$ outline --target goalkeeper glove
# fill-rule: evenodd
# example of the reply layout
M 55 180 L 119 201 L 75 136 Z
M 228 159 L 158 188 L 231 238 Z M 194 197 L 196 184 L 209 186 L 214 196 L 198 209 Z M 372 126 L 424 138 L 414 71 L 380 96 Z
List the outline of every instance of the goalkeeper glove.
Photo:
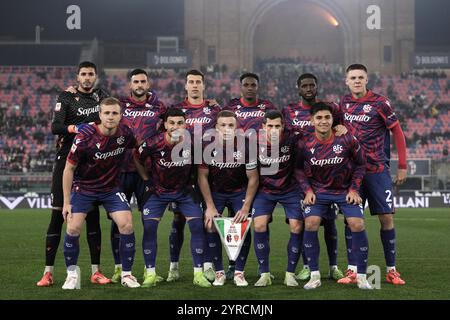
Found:
M 76 134 L 81 133 L 85 135 L 93 135 L 96 131 L 95 127 L 89 124 L 85 123 L 81 124 L 68 126 L 68 132 L 70 133 L 74 133 Z

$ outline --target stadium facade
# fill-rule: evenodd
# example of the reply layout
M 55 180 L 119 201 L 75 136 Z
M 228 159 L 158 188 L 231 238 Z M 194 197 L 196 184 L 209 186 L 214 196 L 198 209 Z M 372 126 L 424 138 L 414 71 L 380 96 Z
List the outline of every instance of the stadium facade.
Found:
M 185 0 L 185 45 L 192 54 L 194 66 L 213 64 L 226 65 L 232 69 L 252 69 L 256 58 L 296 56 L 325 56 L 326 60 L 338 63 L 347 64 L 357 61 L 366 64 L 370 69 L 385 73 L 400 73 L 410 69 L 415 40 L 414 20 L 415 14 L 414 1 L 406 0 L 266 0 Z M 315 39 L 321 39 L 319 45 Z

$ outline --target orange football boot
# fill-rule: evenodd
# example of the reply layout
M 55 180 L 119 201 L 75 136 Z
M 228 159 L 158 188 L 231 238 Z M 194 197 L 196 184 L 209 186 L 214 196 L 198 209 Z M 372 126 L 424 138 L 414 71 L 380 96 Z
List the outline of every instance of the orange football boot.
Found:
M 40 287 L 48 287 L 53 285 L 53 277 L 51 272 L 45 272 L 43 276 L 40 281 L 39 281 L 35 284 Z
M 386 282 L 389 283 L 396 285 L 404 285 L 405 283 L 405 281 L 400 277 L 400 273 L 393 269 L 386 274 Z
M 345 277 L 342 278 L 337 281 L 337 283 L 342 284 L 350 284 L 357 283 L 357 273 L 352 271 L 351 269 L 348 269 L 345 274 Z
M 111 283 L 113 282 L 99 271 L 96 271 L 91 277 L 91 283 L 96 284 L 102 284 L 100 285 L 107 284 Z

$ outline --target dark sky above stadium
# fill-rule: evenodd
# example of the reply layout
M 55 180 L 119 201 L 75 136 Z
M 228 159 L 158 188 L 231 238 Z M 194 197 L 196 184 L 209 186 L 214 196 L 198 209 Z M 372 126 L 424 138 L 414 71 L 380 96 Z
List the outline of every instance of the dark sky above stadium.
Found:
M 184 25 L 184 0 L 2 0 L 0 4 L 0 39 L 13 35 L 21 39 L 34 40 L 35 34 L 35 26 L 39 25 L 44 28 L 41 34 L 41 40 L 91 40 L 95 37 L 104 40 L 120 42 L 129 42 L 144 41 L 152 38 L 156 35 L 167 36 L 182 36 Z M 79 6 L 81 11 L 81 30 L 67 30 L 66 21 L 69 16 L 66 12 L 67 7 L 74 4 Z
M 416 16 L 415 20 L 416 36 L 416 46 L 437 46 L 441 45 L 450 46 L 450 1 L 446 0 L 415 0 L 415 12 Z
M 105 40 L 123 42 L 145 41 L 154 38 L 155 34 L 163 36 L 183 36 L 184 20 L 184 0 L 42 0 L 6 0 L 0 2 L 0 40 L 12 40 L 12 38 L 24 40 L 34 40 L 34 29 L 36 25 L 42 25 L 44 29 L 41 35 L 42 40 L 56 39 L 61 40 L 90 40 L 95 36 Z M 450 0 L 415 0 L 416 8 L 416 42 L 417 48 L 431 46 L 443 46 L 450 47 Z M 82 10 L 82 31 L 68 31 L 66 27 L 66 8 L 71 4 L 78 4 Z M 148 33 L 152 29 L 152 36 Z

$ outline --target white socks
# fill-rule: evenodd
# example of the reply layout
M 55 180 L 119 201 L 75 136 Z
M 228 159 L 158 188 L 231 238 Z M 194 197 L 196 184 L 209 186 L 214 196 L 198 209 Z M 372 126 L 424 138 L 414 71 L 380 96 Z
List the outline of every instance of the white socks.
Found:
M 44 273 L 51 272 L 49 273 L 53 273 L 53 271 L 54 267 L 52 266 L 45 266 L 45 267 Z
M 211 262 L 205 262 L 203 266 L 203 270 L 205 271 L 211 268 L 212 270 L 213 266 L 213 263 Z
M 98 271 L 99 271 L 99 266 L 97 265 L 91 265 L 91 270 L 93 275 L 94 274 Z
M 347 269 L 351 270 L 355 273 L 357 273 L 357 266 L 353 265 L 348 265 Z

